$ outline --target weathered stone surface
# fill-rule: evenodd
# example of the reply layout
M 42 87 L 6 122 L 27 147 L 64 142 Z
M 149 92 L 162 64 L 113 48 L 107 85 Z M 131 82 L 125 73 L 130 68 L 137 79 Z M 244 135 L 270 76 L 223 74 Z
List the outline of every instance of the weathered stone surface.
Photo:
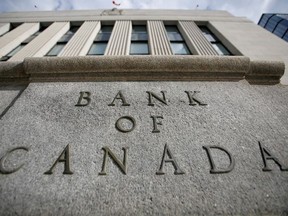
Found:
M 123 82 L 71 83 L 31 83 L 0 121 L 0 157 L 15 147 L 28 147 L 29 151 L 19 150 L 12 153 L 6 160 L 4 168 L 12 169 L 24 164 L 17 172 L 10 174 L 0 174 L 0 212 L 4 215 L 140 215 L 154 214 L 167 215 L 211 215 L 220 214 L 261 215 L 266 214 L 283 215 L 288 214 L 288 171 L 280 171 L 278 164 L 271 160 L 266 160 L 271 172 L 262 171 L 264 166 L 258 142 L 277 158 L 284 168 L 288 166 L 288 98 L 287 88 L 280 85 L 270 86 L 251 86 L 245 80 L 237 83 L 211 82 Z M 215 145 L 223 147 L 229 151 L 235 160 L 235 167 L 231 172 L 223 174 L 210 174 L 210 164 L 203 146 Z M 123 147 L 127 147 L 127 175 L 123 174 L 117 166 L 108 158 L 106 170 L 107 175 L 98 175 L 102 167 L 104 151 L 100 149 L 105 146 L 109 147 L 122 162 L 123 156 Z M 165 144 L 167 144 L 179 166 L 186 174 L 174 175 L 173 163 L 165 163 L 163 169 L 165 175 L 156 175 L 161 163 Z M 63 175 L 64 166 L 61 162 L 56 165 L 51 176 L 43 174 L 49 170 L 68 144 L 70 148 L 70 167 L 73 175 Z M 136 122 L 135 130 L 128 133 L 122 133 L 116 130 L 115 123 L 121 116 L 132 116 Z M 219 150 L 211 150 L 217 168 L 224 168 L 230 164 L 227 155 Z M 162 97 L 161 91 L 165 91 L 167 105 L 153 98 L 155 106 L 148 106 L 148 95 L 145 91 L 151 91 Z M 89 91 L 91 95 L 91 103 L 87 106 L 76 106 L 81 91 Z M 189 106 L 188 96 L 184 91 L 201 91 L 195 95 L 202 105 Z M 152 115 L 162 116 L 162 125 L 156 124 L 161 133 L 152 133 L 153 127 Z M 115 100 L 115 106 L 108 106 L 120 90 L 129 106 L 123 106 L 120 99 Z
M 242 56 L 148 56 L 121 56 L 73 57 L 57 57 L 35 58 L 26 58 L 24 62 L 10 62 L 0 63 L 0 82 L 41 82 L 62 82 L 101 81 L 237 81 L 245 79 L 251 84 L 278 84 L 285 70 L 285 64 L 281 61 L 277 61 L 255 60 L 251 62 L 249 58 Z
M 2 85 L 4 86 L 0 86 L 0 99 L 1 97 L 0 104 L 0 114 L 2 118 L 2 115 L 6 112 L 6 108 L 7 110 L 9 109 L 8 107 L 12 106 L 14 102 L 21 93 L 25 87 L 26 86 L 20 85 Z

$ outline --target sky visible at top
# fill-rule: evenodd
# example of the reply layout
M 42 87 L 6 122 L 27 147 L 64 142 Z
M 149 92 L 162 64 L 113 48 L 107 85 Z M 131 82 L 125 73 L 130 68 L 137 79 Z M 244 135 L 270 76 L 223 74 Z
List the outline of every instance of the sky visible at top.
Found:
M 115 2 L 120 4 L 119 9 L 185 9 L 208 10 L 225 10 L 236 16 L 246 17 L 251 20 L 257 23 L 262 13 L 288 13 L 288 0 L 115 0 Z M 80 10 L 107 9 L 111 9 L 116 6 L 109 0 L 0 0 L 0 12 L 33 11 L 54 10 L 58 11 L 65 10 Z

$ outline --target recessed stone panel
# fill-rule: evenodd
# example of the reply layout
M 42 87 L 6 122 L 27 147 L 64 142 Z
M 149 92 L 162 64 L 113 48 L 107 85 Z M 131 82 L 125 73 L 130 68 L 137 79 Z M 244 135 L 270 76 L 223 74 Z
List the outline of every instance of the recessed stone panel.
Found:
M 271 86 L 251 86 L 246 81 L 236 82 L 116 82 L 58 83 L 31 83 L 14 104 L 1 119 L 0 130 L 1 143 L 0 148 L 0 212 L 5 215 L 133 215 L 137 214 L 148 215 L 197 215 L 219 215 L 239 214 L 243 215 L 288 214 L 288 140 L 287 88 L 279 85 Z

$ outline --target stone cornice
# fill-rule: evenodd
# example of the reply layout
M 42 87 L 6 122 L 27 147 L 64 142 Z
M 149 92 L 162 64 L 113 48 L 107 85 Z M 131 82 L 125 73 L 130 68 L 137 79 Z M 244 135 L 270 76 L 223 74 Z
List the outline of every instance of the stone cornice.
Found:
M 0 82 L 23 81 L 31 82 L 84 81 L 237 81 L 245 79 L 252 84 L 277 84 L 284 73 L 285 67 L 284 63 L 280 61 L 250 61 L 249 57 L 239 56 L 144 56 L 106 56 L 86 57 L 55 57 L 27 58 L 22 62 L 0 62 Z

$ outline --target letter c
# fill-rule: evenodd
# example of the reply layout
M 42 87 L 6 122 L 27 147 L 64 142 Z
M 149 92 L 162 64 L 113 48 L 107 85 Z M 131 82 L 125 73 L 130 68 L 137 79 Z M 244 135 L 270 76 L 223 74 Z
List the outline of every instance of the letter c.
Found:
M 16 147 L 18 148 L 14 148 L 8 151 L 0 160 L 0 173 L 5 174 L 10 174 L 15 172 L 19 170 L 24 164 L 23 164 L 16 168 L 11 170 L 7 170 L 4 166 L 4 164 L 8 156 L 12 153 L 17 150 L 24 150 L 28 152 L 29 149 L 25 147 Z

